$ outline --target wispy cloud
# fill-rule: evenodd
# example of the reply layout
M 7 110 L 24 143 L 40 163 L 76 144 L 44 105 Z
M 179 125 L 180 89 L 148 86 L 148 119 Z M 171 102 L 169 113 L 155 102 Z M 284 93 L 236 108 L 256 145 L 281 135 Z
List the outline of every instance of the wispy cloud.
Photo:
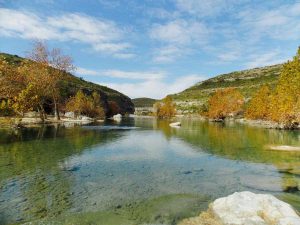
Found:
M 82 14 L 69 13 L 58 16 L 43 17 L 27 11 L 22 11 L 10 9 L 0 8 L 0 35 L 14 37 L 18 37 L 26 39 L 35 39 L 50 40 L 67 41 L 80 42 L 91 46 L 96 51 L 111 54 L 121 58 L 126 58 L 125 55 L 129 56 L 127 52 L 131 47 L 131 44 L 125 41 L 124 40 L 125 31 L 118 27 L 114 22 L 107 20 L 92 17 Z M 130 52 L 130 57 L 135 56 Z
M 202 75 L 193 74 L 191 75 L 186 75 L 178 77 L 172 80 L 162 79 L 145 79 L 140 82 L 134 84 L 129 82 L 125 83 L 100 83 L 101 85 L 105 85 L 116 89 L 124 93 L 133 98 L 140 97 L 149 97 L 153 98 L 160 99 L 164 97 L 169 94 L 177 93 L 189 87 L 197 82 L 201 81 L 205 79 Z
M 167 45 L 160 48 L 155 51 L 154 61 L 159 62 L 165 62 L 172 61 L 178 57 L 184 55 L 189 52 L 191 46 L 196 45 L 198 48 L 200 44 L 204 44 L 208 40 L 209 30 L 206 25 L 200 22 L 192 20 L 177 19 L 168 22 L 164 24 L 154 24 L 151 29 L 149 33 L 151 38 Z

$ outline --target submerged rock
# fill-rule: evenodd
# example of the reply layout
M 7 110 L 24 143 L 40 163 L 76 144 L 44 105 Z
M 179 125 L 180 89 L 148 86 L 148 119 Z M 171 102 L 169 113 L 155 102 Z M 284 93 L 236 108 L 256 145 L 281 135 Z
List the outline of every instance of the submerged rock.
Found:
M 300 218 L 294 210 L 290 205 L 284 202 L 279 200 L 273 196 L 268 194 L 255 194 L 247 191 L 245 192 L 237 192 L 227 197 L 220 198 L 214 201 L 210 206 L 208 212 L 203 213 L 198 217 L 187 219 L 181 222 L 180 225 L 200 225 L 209 224 L 232 225 L 300 225 Z M 205 223 L 206 217 L 202 215 L 209 215 L 209 219 L 210 223 Z
M 181 122 L 172 122 L 174 123 L 170 123 L 169 126 L 174 127 L 180 127 L 181 126 Z

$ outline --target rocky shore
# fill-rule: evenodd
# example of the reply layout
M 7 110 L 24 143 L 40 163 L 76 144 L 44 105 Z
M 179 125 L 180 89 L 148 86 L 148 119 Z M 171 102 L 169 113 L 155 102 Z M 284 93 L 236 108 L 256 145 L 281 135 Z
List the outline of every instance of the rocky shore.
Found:
M 247 191 L 245 192 L 237 192 L 227 197 L 220 198 L 211 203 L 208 210 L 202 213 L 197 217 L 186 219 L 179 223 L 179 225 L 300 225 L 300 218 L 296 211 L 288 204 L 268 194 L 255 194 Z

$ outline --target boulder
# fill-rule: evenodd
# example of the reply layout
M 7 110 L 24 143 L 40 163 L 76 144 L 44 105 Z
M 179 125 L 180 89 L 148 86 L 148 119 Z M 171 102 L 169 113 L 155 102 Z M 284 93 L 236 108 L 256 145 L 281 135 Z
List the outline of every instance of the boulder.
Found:
M 67 118 L 70 118 L 75 119 L 75 113 L 73 112 L 67 112 L 63 115 Z
M 181 126 L 181 122 L 172 122 L 174 123 L 170 123 L 169 126 L 173 127 L 177 127 L 176 128 Z
M 279 200 L 273 196 L 268 194 L 255 194 L 247 191 L 245 192 L 237 192 L 227 197 L 217 199 L 211 204 L 210 209 L 217 220 L 221 221 L 221 224 L 228 225 L 300 225 L 300 218 L 294 210 L 290 205 L 284 202 Z
M 93 121 L 93 119 L 89 117 L 85 116 L 82 116 L 81 119 L 83 121 Z
M 122 119 L 122 115 L 121 114 L 117 114 L 113 116 L 113 120 L 120 122 Z

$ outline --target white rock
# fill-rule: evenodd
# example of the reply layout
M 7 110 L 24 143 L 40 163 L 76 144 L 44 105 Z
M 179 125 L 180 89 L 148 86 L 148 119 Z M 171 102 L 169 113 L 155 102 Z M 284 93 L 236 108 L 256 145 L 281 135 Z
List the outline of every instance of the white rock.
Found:
M 175 123 L 170 123 L 169 126 L 174 127 L 180 127 L 181 125 L 181 123 L 179 122 L 173 122 Z
M 214 201 L 211 206 L 211 209 L 215 217 L 221 221 L 225 225 L 300 225 L 300 218 L 289 204 L 279 200 L 272 195 L 264 194 L 256 194 L 249 192 L 237 192 L 227 197 L 221 198 Z
M 93 119 L 89 117 L 85 116 L 82 116 L 81 119 L 83 121 L 92 121 Z
M 113 120 L 118 121 L 118 122 L 122 120 L 122 115 L 121 114 L 117 114 L 113 116 Z
M 74 119 L 75 117 L 75 113 L 73 112 L 66 112 L 64 115 L 65 117 Z

